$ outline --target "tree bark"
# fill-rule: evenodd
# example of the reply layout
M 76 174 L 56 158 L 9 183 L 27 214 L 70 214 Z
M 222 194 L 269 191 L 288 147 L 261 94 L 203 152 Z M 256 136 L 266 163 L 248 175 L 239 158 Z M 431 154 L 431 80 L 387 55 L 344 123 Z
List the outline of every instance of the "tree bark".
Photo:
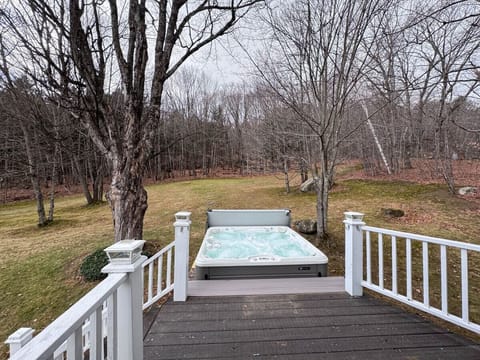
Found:
M 328 181 L 323 174 L 315 178 L 316 202 L 317 222 L 317 226 L 316 247 L 323 241 L 328 240 L 328 211 L 329 189 Z
M 147 209 L 147 193 L 143 186 L 142 176 L 136 174 L 130 169 L 126 169 L 112 168 L 112 180 L 110 189 L 106 195 L 112 211 L 113 222 L 114 226 L 115 242 L 127 239 L 143 239 L 143 222 L 145 213 Z M 128 177 L 125 173 L 129 173 Z
M 91 194 L 89 190 L 88 185 L 85 174 L 82 170 L 78 156 L 74 155 L 73 154 L 73 159 L 72 161 L 77 174 L 78 180 L 80 182 L 84 196 L 88 205 L 92 204 L 94 202 Z
M 40 226 L 44 226 L 48 223 L 46 215 L 39 177 L 37 172 L 37 168 L 34 156 L 34 151 L 32 148 L 32 140 L 29 131 L 23 121 L 24 120 L 20 120 L 20 125 L 23 135 L 24 139 L 24 143 L 28 161 L 28 172 L 31 182 L 33 191 L 36 201 L 37 206 L 38 224 Z

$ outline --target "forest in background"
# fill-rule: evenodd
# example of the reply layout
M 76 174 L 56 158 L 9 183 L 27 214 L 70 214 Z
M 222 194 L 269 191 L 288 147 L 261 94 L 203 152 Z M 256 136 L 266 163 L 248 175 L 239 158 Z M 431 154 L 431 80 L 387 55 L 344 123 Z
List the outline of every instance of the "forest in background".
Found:
M 297 172 L 303 179 L 307 179 L 310 166 L 311 153 L 315 148 L 309 127 L 301 122 L 271 94 L 259 87 L 253 90 L 244 85 L 234 85 L 222 89 L 201 72 L 189 69 L 180 73 L 174 90 L 168 92 L 168 104 L 155 131 L 155 147 L 147 166 L 146 176 L 153 181 L 189 177 L 248 175 Z M 104 199 L 104 187 L 109 181 L 108 164 L 86 134 L 80 124 L 73 121 L 70 114 L 36 93 L 32 85 L 25 80 L 21 95 L 13 98 L 5 91 L 0 93 L 0 120 L 2 124 L 0 132 L 0 170 L 1 203 L 33 197 L 24 191 L 15 196 L 15 190 L 32 189 L 32 179 L 38 182 L 40 188 L 63 192 L 63 188 L 82 189 L 88 204 Z M 410 109 L 398 103 L 393 116 L 385 113 L 392 109 L 384 109 L 367 118 L 362 104 L 354 103 L 349 106 L 348 121 L 343 131 L 353 133 L 342 145 L 340 161 L 360 160 L 367 175 L 383 174 L 388 172 L 376 142 L 378 141 L 393 174 L 412 168 L 412 160 L 425 159 L 435 160 L 436 115 L 441 104 L 432 100 L 420 109 L 417 104 Z M 456 108 L 445 127 L 449 146 L 448 160 L 480 160 L 480 132 L 466 131 L 462 127 L 475 129 L 480 120 L 480 105 L 466 101 Z M 428 178 L 437 171 L 439 177 L 443 177 L 441 169 L 432 168 L 424 174 Z M 120 94 L 112 94 L 112 107 L 121 110 L 114 97 Z M 372 97 L 371 102 L 381 102 Z
M 231 8 L 232 25 L 220 5 L 207 2 L 190 13 L 178 3 L 166 12 L 172 18 L 176 5 L 185 18 L 174 32 L 174 42 L 155 54 L 155 63 L 166 65 L 162 76 L 156 69 L 146 81 L 147 55 L 146 9 L 130 0 L 130 14 L 138 14 L 139 18 L 118 14 L 115 2 L 105 5 L 93 3 L 79 7 L 63 0 L 43 1 L 20 8 L 5 6 L 0 13 L 5 30 L 0 37 L 0 184 L 3 202 L 8 200 L 9 189 L 30 188 L 37 199 L 40 225 L 53 220 L 54 196 L 59 187 L 80 186 L 88 204 L 104 200 L 105 184 L 117 187 L 118 205 L 110 198 L 114 217 L 129 218 L 128 229 L 139 235 L 146 204 L 142 183 L 144 177 L 155 181 L 187 176 L 198 177 L 210 176 L 218 171 L 247 175 L 279 172 L 284 174 L 287 192 L 291 172 L 297 172 L 303 181 L 310 177 L 315 180 L 319 224 L 324 220 L 325 235 L 329 191 L 335 180 L 335 165 L 346 160 L 360 160 L 367 174 L 396 174 L 412 167 L 413 160 L 429 159 L 434 164 L 430 170 L 443 179 L 453 194 L 456 187 L 453 165 L 456 160 L 480 158 L 479 94 L 480 74 L 480 14 L 478 1 L 443 2 L 433 5 L 422 2 L 391 0 L 348 2 L 308 0 L 287 3 L 262 1 L 238 2 Z M 261 46 L 248 53 L 254 74 L 243 82 L 230 85 L 221 84 L 200 69 L 171 60 L 173 46 L 182 46 L 182 30 L 193 31 L 192 17 L 204 11 L 205 27 L 186 49 L 189 58 L 197 48 L 223 35 L 241 17 L 260 3 L 265 6 L 250 20 L 262 25 Z M 50 212 L 42 210 L 45 196 L 50 199 Z M 119 20 L 131 25 L 129 30 L 120 27 Z M 116 234 L 124 236 L 126 229 L 116 229 Z M 122 57 L 128 47 L 129 58 Z

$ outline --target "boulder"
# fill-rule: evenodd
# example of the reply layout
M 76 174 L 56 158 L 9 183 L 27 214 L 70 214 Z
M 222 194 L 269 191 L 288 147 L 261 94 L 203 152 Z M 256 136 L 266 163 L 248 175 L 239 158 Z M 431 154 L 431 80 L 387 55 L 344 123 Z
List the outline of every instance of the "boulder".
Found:
M 300 185 L 300 191 L 303 192 L 311 192 L 315 190 L 314 179 L 310 178 L 312 179 L 308 179 Z
M 306 234 L 315 234 L 317 231 L 317 221 L 316 221 L 312 219 L 303 219 L 305 220 L 300 220 L 295 222 L 294 224 L 297 231 Z
M 403 217 L 405 214 L 403 210 L 397 209 L 387 208 L 383 208 L 382 211 L 383 216 L 389 217 L 392 218 L 396 218 Z
M 459 195 L 473 195 L 477 193 L 478 191 L 479 190 L 475 187 L 463 187 L 459 189 L 458 192 Z

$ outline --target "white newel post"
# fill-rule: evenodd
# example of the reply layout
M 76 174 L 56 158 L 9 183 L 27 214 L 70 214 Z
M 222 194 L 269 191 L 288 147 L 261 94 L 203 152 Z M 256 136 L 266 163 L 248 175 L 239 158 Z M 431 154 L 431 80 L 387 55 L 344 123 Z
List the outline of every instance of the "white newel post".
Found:
M 174 215 L 176 220 L 174 224 L 175 232 L 175 249 L 174 272 L 174 301 L 181 302 L 185 302 L 188 295 L 188 276 L 189 254 L 189 245 L 190 225 L 191 223 L 190 218 L 191 212 L 179 212 Z
M 117 332 L 117 349 L 116 351 L 118 360 L 132 360 L 143 359 L 143 313 L 142 309 L 143 301 L 143 269 L 142 264 L 148 257 L 140 255 L 145 241 L 143 240 L 122 240 L 105 249 L 105 250 L 111 262 L 101 270 L 106 274 L 116 273 L 128 273 L 128 279 L 117 289 L 117 323 L 115 329 Z
M 366 224 L 362 221 L 364 214 L 356 212 L 344 212 L 345 218 L 344 222 L 345 226 L 345 291 L 352 296 L 362 296 L 363 292 L 363 289 L 361 284 L 363 275 L 363 249 L 362 226 Z
M 9 352 L 11 357 L 30 341 L 33 337 L 34 330 L 31 328 L 26 328 L 24 327 L 19 329 L 9 336 L 5 343 L 9 345 Z

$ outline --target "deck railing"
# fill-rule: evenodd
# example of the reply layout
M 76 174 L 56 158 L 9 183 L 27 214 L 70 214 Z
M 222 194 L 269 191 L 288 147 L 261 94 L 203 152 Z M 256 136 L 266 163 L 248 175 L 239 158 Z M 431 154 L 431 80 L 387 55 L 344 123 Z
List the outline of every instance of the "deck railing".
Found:
M 469 294 L 474 292 L 469 283 L 472 273 L 469 267 L 469 258 L 473 257 L 480 258 L 480 246 L 473 244 L 368 226 L 361 220 L 364 214 L 349 212 L 345 214 L 346 267 L 345 272 L 345 290 L 354 296 L 362 296 L 362 287 L 369 289 L 474 332 L 480 333 L 480 325 L 472 320 L 470 315 L 471 301 Z M 454 275 L 456 270 L 450 268 L 456 262 L 447 260 L 449 256 L 453 260 L 459 257 L 460 267 L 460 274 L 449 280 L 449 274 Z M 450 299 L 461 298 L 459 314 L 453 313 Z M 432 278 L 438 278 L 440 284 L 439 288 L 432 286 Z M 432 302 L 431 294 L 439 292 L 439 299 Z M 454 286 L 459 288 L 456 294 L 449 294 Z M 400 271 L 405 279 L 400 282 L 399 277 Z M 439 261 L 439 270 L 432 264 Z M 414 292 L 414 284 L 417 285 Z
M 144 283 L 144 288 L 146 288 L 146 299 L 144 299 L 143 308 L 144 310 L 149 307 L 161 298 L 173 290 L 174 286 L 172 282 L 172 253 L 175 246 L 175 240 L 146 261 L 143 265 L 145 270 Z M 164 266 L 164 258 L 166 258 L 166 269 Z
M 187 296 L 188 260 L 190 213 L 179 211 L 176 215 L 175 228 L 175 240 L 149 259 L 140 255 L 144 240 L 128 240 L 117 243 L 106 249 L 111 261 L 102 271 L 109 275 L 105 279 L 36 336 L 32 338 L 33 328 L 20 328 L 5 341 L 10 345 L 10 360 L 31 360 L 50 359 L 57 360 L 84 359 L 135 360 L 143 358 L 143 311 L 174 289 L 174 301 L 185 301 Z M 167 269 L 162 266 L 164 257 L 166 257 Z M 144 296 L 144 283 L 147 291 Z
M 187 297 L 189 251 L 190 217 L 190 212 L 180 212 L 176 214 L 176 222 L 174 223 L 175 233 L 175 240 L 143 263 L 143 268 L 145 269 L 144 280 L 144 287 L 146 290 L 143 306 L 144 310 L 156 302 L 174 289 L 174 301 L 185 301 Z M 172 258 L 173 252 L 175 260 L 173 264 Z M 166 261 L 166 267 L 164 267 Z
M 118 298 L 118 290 L 127 280 L 127 274 L 112 274 L 104 280 L 47 327 L 23 347 L 11 355 L 11 360 L 24 359 L 82 359 L 87 343 L 92 359 L 115 358 L 115 344 L 118 340 L 117 334 L 113 329 L 116 325 L 116 320 L 118 316 L 118 308 L 115 304 Z M 109 305 L 110 313 L 107 322 L 107 329 L 103 329 L 103 306 L 106 301 Z M 106 349 L 102 345 L 106 339 Z M 21 330 L 18 336 L 26 331 Z

